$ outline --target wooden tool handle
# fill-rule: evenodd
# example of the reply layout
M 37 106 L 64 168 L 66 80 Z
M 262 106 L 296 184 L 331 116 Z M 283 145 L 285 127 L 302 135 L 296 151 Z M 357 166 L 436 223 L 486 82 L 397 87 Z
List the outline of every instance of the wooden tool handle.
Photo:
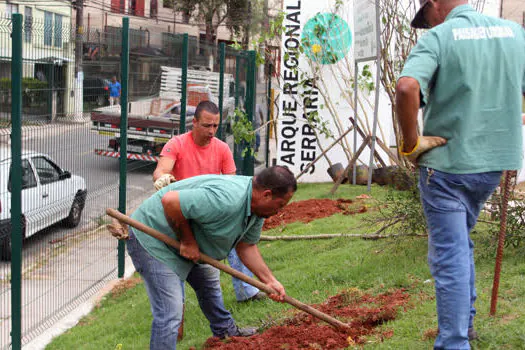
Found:
M 175 239 L 164 234 L 127 216 L 112 208 L 106 208 L 106 214 L 139 230 L 179 250 L 180 250 L 180 242 Z M 254 286 L 268 294 L 276 294 L 276 292 L 265 284 L 238 271 L 200 252 L 200 261 L 215 267 L 220 270 L 253 286 Z M 348 325 L 287 295 L 286 294 L 284 301 L 289 304 L 320 319 L 341 330 L 348 329 Z

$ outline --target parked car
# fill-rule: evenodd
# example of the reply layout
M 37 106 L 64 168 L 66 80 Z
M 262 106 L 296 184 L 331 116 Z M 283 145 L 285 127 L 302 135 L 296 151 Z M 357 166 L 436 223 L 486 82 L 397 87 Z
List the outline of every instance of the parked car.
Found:
M 88 77 L 83 79 L 83 99 L 84 103 L 95 103 L 99 106 L 109 105 L 109 88 L 110 80 L 98 77 Z
M 22 217 L 22 234 L 24 239 L 36 233 L 41 230 L 61 221 L 68 227 L 76 227 L 80 222 L 86 199 L 87 190 L 85 181 L 82 177 L 73 175 L 68 171 L 61 169 L 48 155 L 30 151 L 22 151 L 22 189 L 21 193 Z M 11 260 L 11 230 L 12 162 L 10 148 L 0 145 L 0 259 L 5 260 Z

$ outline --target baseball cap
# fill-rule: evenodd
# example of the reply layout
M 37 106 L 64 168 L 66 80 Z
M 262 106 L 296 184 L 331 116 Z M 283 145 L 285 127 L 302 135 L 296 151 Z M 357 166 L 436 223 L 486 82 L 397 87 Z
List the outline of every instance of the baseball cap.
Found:
M 429 26 L 424 17 L 424 9 L 430 0 L 420 0 L 420 7 L 418 11 L 413 19 L 410 25 L 414 28 L 429 28 Z

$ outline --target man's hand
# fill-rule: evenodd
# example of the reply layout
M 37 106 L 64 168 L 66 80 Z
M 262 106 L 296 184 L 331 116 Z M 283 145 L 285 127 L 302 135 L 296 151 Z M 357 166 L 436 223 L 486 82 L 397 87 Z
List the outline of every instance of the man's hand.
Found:
M 195 240 L 194 242 L 190 243 L 181 242 L 180 249 L 180 254 L 185 258 L 194 261 L 196 264 L 200 258 L 200 253 L 199 248 Z
M 112 223 L 108 225 L 107 224 L 107 228 L 114 237 L 120 240 L 127 240 L 129 237 L 128 225 L 114 218 L 112 218 Z
M 170 184 L 171 183 L 176 181 L 175 177 L 173 175 L 169 174 L 165 174 L 161 176 L 154 182 L 154 186 L 156 190 L 159 190 L 164 187 Z
M 416 144 L 412 150 L 406 150 L 402 149 L 401 154 L 407 158 L 415 165 L 417 165 L 417 159 L 424 153 L 432 149 L 446 144 L 447 140 L 441 137 L 435 136 L 419 136 Z
M 286 295 L 285 289 L 281 283 L 275 279 L 265 284 L 269 287 L 277 292 L 278 293 L 274 293 L 267 295 L 273 300 L 279 302 L 283 302 Z

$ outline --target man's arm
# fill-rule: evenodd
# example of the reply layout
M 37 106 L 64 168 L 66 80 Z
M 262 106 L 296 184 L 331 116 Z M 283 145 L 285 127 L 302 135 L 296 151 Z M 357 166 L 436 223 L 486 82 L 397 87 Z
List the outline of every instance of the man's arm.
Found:
M 274 301 L 283 301 L 286 294 L 285 290 L 281 283 L 277 280 L 269 268 L 264 261 L 257 246 L 256 245 L 243 242 L 239 242 L 236 247 L 237 253 L 244 265 L 258 277 L 260 281 L 261 281 L 278 293 L 269 295 Z
M 417 130 L 417 120 L 420 103 L 420 87 L 418 82 L 416 79 L 408 77 L 401 77 L 397 83 L 396 88 L 396 112 L 403 136 L 403 152 L 410 152 L 416 146 L 418 137 Z
M 171 174 L 171 170 L 172 171 L 175 164 L 175 161 L 171 158 L 163 156 L 161 156 L 159 162 L 158 160 L 157 166 L 153 174 L 153 183 L 157 180 L 163 175 L 167 174 Z
M 420 87 L 419 83 L 416 79 L 409 77 L 403 77 L 398 80 L 396 87 L 396 111 L 403 137 L 403 146 L 401 150 L 402 154 L 408 158 L 413 163 L 417 166 L 417 160 L 419 156 L 433 148 L 446 144 L 446 139 L 438 136 L 418 136 L 417 131 L 417 119 L 420 102 Z
M 198 245 L 188 221 L 184 216 L 181 209 L 179 194 L 177 191 L 168 191 L 162 198 L 162 203 L 167 221 L 168 221 L 173 229 L 178 235 L 181 243 L 180 254 L 184 257 L 195 262 L 199 261 L 200 254 Z

